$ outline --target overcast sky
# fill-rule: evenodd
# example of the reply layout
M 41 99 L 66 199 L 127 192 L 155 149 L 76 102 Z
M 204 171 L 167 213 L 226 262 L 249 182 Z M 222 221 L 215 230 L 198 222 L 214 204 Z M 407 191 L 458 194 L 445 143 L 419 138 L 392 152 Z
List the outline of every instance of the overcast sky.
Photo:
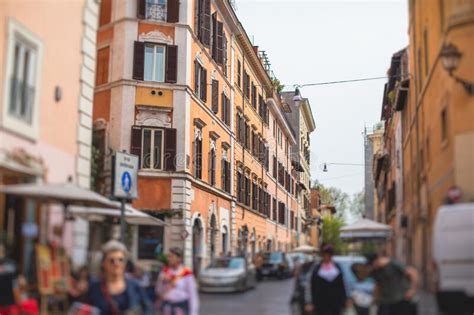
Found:
M 300 1 L 236 0 L 237 13 L 251 40 L 263 50 L 267 51 L 274 73 L 288 89 L 293 89 L 293 85 L 351 79 L 386 76 L 392 54 L 405 47 L 408 43 L 407 1 L 401 0 L 347 1 L 327 0 Z M 362 166 L 345 166 L 329 165 L 327 174 L 322 171 L 322 163 L 364 163 L 363 140 L 364 126 L 372 127 L 380 118 L 384 80 L 362 82 L 312 87 L 306 87 L 301 90 L 303 97 L 309 98 L 317 130 L 311 135 L 311 162 L 312 178 L 317 180 L 328 186 L 335 186 L 350 194 L 363 190 L 364 180 L 364 170 Z

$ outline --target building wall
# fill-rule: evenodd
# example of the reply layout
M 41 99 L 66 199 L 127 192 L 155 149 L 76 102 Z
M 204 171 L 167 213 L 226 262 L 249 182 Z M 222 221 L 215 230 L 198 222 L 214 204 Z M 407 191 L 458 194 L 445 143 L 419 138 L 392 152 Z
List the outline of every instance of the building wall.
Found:
M 404 138 L 405 174 L 411 174 L 416 176 L 405 177 L 405 208 L 410 211 L 411 232 L 414 236 L 410 259 L 423 273 L 425 286 L 431 285 L 432 275 L 430 262 L 432 226 L 438 209 L 444 202 L 448 189 L 454 185 L 458 186 L 464 192 L 463 201 L 473 201 L 472 188 L 474 177 L 466 174 L 473 174 L 472 163 L 466 162 L 473 152 L 460 143 L 472 143 L 474 126 L 470 117 L 474 117 L 474 98 L 466 93 L 462 86 L 453 79 L 443 67 L 439 55 L 444 43 L 453 43 L 463 55 L 459 67 L 455 74 L 460 77 L 471 81 L 474 69 L 473 29 L 474 1 L 441 1 L 428 4 L 421 2 L 410 2 L 410 73 L 414 73 L 414 82 L 410 97 L 411 104 L 404 113 Z M 442 113 L 446 113 L 446 133 L 443 137 Z
M 41 167 L 41 171 L 30 178 L 21 172 L 7 174 L 12 178 L 18 178 L 12 182 L 32 181 L 53 183 L 66 182 L 69 177 L 76 183 L 85 188 L 89 188 L 90 176 L 92 113 L 92 93 L 95 77 L 95 34 L 97 27 L 99 6 L 95 1 L 76 0 L 66 3 L 52 3 L 21 1 L 3 1 L 0 5 L 0 31 L 3 35 L 0 39 L 0 84 L 3 94 L 0 104 L 0 151 L 7 156 L 26 157 L 30 160 L 37 160 Z M 13 117 L 8 111 L 12 83 L 10 75 L 13 69 L 13 38 L 19 33 L 36 48 L 35 60 L 35 79 L 29 83 L 34 85 L 34 99 L 31 123 L 25 123 Z M 74 224 L 66 223 L 64 243 L 76 262 L 83 264 L 86 260 L 86 251 L 88 226 L 83 220 L 77 220 Z M 63 223 L 62 211 L 52 209 L 49 218 L 51 227 Z M 5 171 L 0 165 L 0 182 Z M 2 215 L 4 209 L 0 209 Z

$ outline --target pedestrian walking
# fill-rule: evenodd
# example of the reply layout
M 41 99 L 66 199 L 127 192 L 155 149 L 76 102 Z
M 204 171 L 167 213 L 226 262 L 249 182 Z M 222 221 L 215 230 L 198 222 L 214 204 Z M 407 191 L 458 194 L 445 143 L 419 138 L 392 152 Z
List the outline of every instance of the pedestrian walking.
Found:
M 333 246 L 328 244 L 323 245 L 321 250 L 322 254 L 322 258 L 321 262 L 314 265 L 313 270 L 309 272 L 305 292 L 305 311 L 308 314 L 323 315 L 340 315 L 344 309 L 347 302 L 347 298 L 345 288 L 342 270 L 340 266 L 332 260 L 334 252 Z
M 125 314 L 130 315 L 134 314 L 153 315 L 153 304 L 147 297 L 145 292 L 134 279 L 126 278 L 125 273 L 128 252 L 123 244 L 115 240 L 111 240 L 104 245 L 102 249 L 103 258 L 102 259 L 102 275 L 98 281 L 93 281 L 90 285 L 88 295 L 88 303 L 93 306 L 99 309 L 101 315 L 120 315 Z
M 263 278 L 262 272 L 262 268 L 264 263 L 264 257 L 262 253 L 260 252 L 258 253 L 257 253 L 254 260 L 254 264 L 256 269 L 256 277 L 257 281 L 261 281 Z
M 182 265 L 183 252 L 179 247 L 174 247 L 170 249 L 168 256 L 168 265 L 161 270 L 156 286 L 157 302 L 159 309 L 163 315 L 199 315 L 199 301 L 195 279 L 192 271 L 188 268 Z
M 418 272 L 412 267 L 406 266 L 399 262 L 390 258 L 374 253 L 366 255 L 368 264 L 372 267 L 371 276 L 375 281 L 376 285 L 374 293 L 374 298 L 378 306 L 378 315 L 417 315 L 417 306 L 414 300 L 418 284 Z

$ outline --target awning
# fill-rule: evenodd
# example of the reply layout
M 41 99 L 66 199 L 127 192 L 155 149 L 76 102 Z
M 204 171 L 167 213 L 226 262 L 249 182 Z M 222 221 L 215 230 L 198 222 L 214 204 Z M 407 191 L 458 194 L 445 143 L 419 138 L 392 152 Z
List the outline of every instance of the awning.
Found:
M 72 215 L 82 218 L 89 221 L 96 221 L 100 222 L 104 221 L 108 217 L 115 217 L 120 218 L 121 213 L 120 210 L 108 208 L 85 207 L 77 206 L 72 206 L 68 208 Z M 135 225 L 142 225 L 163 226 L 168 225 L 163 221 L 136 209 L 129 205 L 125 205 L 125 220 L 128 224 Z
M 34 162 L 26 163 L 22 163 L 16 159 L 12 157 L 12 155 L 5 151 L 1 150 L 0 153 L 0 169 L 4 169 L 8 172 L 23 174 L 29 176 L 43 176 L 44 170 L 40 164 Z
M 0 192 L 2 193 L 30 198 L 40 200 L 46 202 L 60 203 L 68 206 L 71 205 L 92 206 L 120 209 L 120 204 L 114 202 L 103 196 L 88 189 L 83 188 L 73 183 L 68 182 L 66 183 L 53 184 L 39 183 L 23 184 L 0 186 Z
M 372 220 L 366 219 L 360 219 L 353 224 L 340 228 L 340 237 L 347 240 L 352 239 L 367 240 L 386 239 L 390 237 L 392 230 L 390 226 Z
M 292 250 L 295 252 L 310 253 L 317 252 L 318 250 L 317 248 L 309 245 L 303 245 L 299 246 Z

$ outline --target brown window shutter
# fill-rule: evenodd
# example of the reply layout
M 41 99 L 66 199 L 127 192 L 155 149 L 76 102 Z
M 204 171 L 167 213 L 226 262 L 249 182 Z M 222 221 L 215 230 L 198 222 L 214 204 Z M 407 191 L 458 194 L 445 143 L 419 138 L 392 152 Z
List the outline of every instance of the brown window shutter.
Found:
M 137 0 L 137 17 L 140 19 L 145 19 L 146 17 L 146 0 Z
M 222 64 L 224 73 L 227 77 L 227 70 L 228 54 L 227 39 L 225 35 L 225 33 L 224 32 L 222 37 L 223 43 L 223 59 Z
M 167 171 L 175 171 L 176 169 L 175 161 L 176 153 L 176 141 L 177 137 L 176 133 L 176 129 L 172 128 L 166 128 L 164 131 L 164 170 Z
M 179 21 L 179 0 L 168 0 L 167 3 L 167 22 L 174 23 L 180 22 Z
M 201 32 L 202 36 L 201 40 L 203 44 L 207 47 L 211 46 L 210 45 L 211 33 L 211 7 L 210 0 L 203 0 L 203 5 L 201 15 Z
M 139 157 L 139 168 L 141 168 L 141 162 L 140 164 L 141 159 L 141 155 L 142 137 L 142 128 L 139 126 L 133 125 L 132 128 L 131 132 L 131 136 L 130 153 Z
M 211 19 L 212 33 L 212 37 L 211 50 L 212 58 L 217 61 L 217 38 L 218 34 L 217 29 L 217 12 L 215 12 L 214 14 L 213 12 Z
M 194 92 L 199 95 L 199 92 L 201 91 L 198 91 L 199 87 L 199 74 L 201 70 L 201 67 L 197 60 L 195 60 L 194 63 Z
M 201 68 L 201 98 L 205 103 L 207 100 L 207 70 L 203 68 Z
M 165 81 L 168 83 L 176 83 L 177 81 L 177 51 L 178 47 L 173 45 L 169 45 L 168 47 L 167 45 L 166 56 L 166 76 Z
M 223 64 L 223 53 L 224 49 L 223 44 L 223 23 L 221 22 L 217 22 L 217 45 L 217 57 L 216 62 L 221 65 Z
M 219 105 L 219 82 L 216 80 L 212 80 L 212 102 L 211 100 L 212 107 L 212 111 L 216 114 L 218 113 Z
M 139 80 L 143 80 L 144 78 L 144 55 L 145 45 L 143 42 L 135 41 L 134 46 L 134 53 L 133 74 L 133 79 Z

